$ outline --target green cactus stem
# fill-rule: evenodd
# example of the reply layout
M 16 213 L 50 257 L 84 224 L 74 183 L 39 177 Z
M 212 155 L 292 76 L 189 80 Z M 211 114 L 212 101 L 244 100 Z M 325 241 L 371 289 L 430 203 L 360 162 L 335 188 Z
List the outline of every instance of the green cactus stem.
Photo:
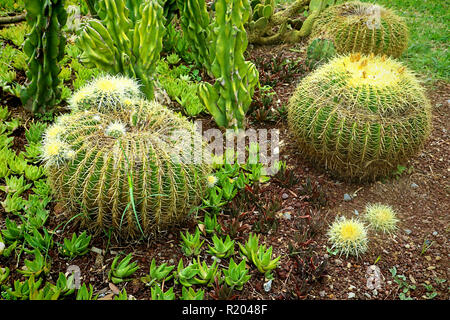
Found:
M 32 28 L 24 44 L 24 51 L 28 58 L 28 62 L 27 81 L 20 94 L 21 99 L 25 109 L 33 113 L 43 113 L 51 111 L 58 102 L 61 96 L 61 91 L 58 87 L 61 81 L 57 78 L 61 70 L 59 63 L 63 56 L 66 40 L 62 33 L 62 29 L 66 22 L 67 18 L 63 0 L 50 0 L 46 1 L 36 0 L 30 0 L 25 2 L 25 7 L 27 11 L 27 22 Z
M 216 80 L 214 85 L 204 82 L 199 87 L 199 97 L 220 127 L 228 128 L 241 129 L 245 128 L 245 115 L 249 108 L 255 87 L 259 79 L 259 74 L 254 64 L 245 60 L 244 55 L 248 43 L 247 36 L 244 26 L 249 17 L 250 10 L 248 0 L 217 0 L 215 4 L 216 16 L 212 28 L 210 49 L 212 53 L 211 71 Z
M 98 3 L 98 11 L 101 21 L 94 19 L 89 21 L 82 33 L 78 42 L 83 51 L 81 59 L 84 63 L 92 65 L 110 74 L 121 74 L 139 80 L 142 85 L 141 89 L 149 100 L 154 98 L 154 85 L 153 85 L 156 63 L 159 59 L 162 48 L 162 41 L 165 30 L 164 23 L 163 9 L 157 0 L 138 1 L 112 0 L 106 0 Z

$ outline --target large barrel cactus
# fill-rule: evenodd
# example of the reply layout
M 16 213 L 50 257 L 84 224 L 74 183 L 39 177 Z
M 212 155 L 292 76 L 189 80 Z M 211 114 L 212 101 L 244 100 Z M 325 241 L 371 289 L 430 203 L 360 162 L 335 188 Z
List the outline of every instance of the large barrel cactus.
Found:
M 398 16 L 391 10 L 375 4 L 353 1 L 330 7 L 322 12 L 314 23 L 311 35 L 311 39 L 322 38 L 333 40 L 337 51 L 342 54 L 359 52 L 365 54 L 384 54 L 395 57 L 399 57 L 407 47 L 408 41 L 408 29 L 406 24 L 402 18 Z
M 389 175 L 399 165 L 420 150 L 428 136 L 431 128 L 431 106 L 415 76 L 399 62 L 384 56 L 362 56 L 358 53 L 335 58 L 302 80 L 289 102 L 288 111 L 288 120 L 290 128 L 298 140 L 301 150 L 314 161 L 320 162 L 341 178 L 366 180 Z
M 124 238 L 133 238 L 143 235 L 147 237 L 159 230 L 181 221 L 186 217 L 190 209 L 200 201 L 204 190 L 206 177 L 210 170 L 201 136 L 196 130 L 195 125 L 155 102 L 143 100 L 134 100 L 110 113 L 102 113 L 95 109 L 63 115 L 44 133 L 43 156 L 48 172 L 49 180 L 55 195 L 73 215 L 80 214 L 81 223 L 96 230 L 109 229 Z

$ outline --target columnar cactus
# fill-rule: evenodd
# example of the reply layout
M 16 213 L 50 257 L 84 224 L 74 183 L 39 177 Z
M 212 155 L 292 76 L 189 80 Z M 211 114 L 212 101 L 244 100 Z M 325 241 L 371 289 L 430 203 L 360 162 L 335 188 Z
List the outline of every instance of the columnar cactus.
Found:
M 159 59 L 162 48 L 162 41 L 165 30 L 164 23 L 163 9 L 157 0 L 134 1 L 118 0 L 106 0 L 98 3 L 98 14 L 101 21 L 94 19 L 90 21 L 83 31 L 79 39 L 79 45 L 84 51 L 81 57 L 82 61 L 95 66 L 102 70 L 111 74 L 120 74 L 139 79 L 142 85 L 142 90 L 148 99 L 153 99 L 154 95 L 153 77 L 155 72 L 156 63 Z
M 50 183 L 55 195 L 74 216 L 80 214 L 82 224 L 95 230 L 112 229 L 114 233 L 122 237 L 151 236 L 154 232 L 184 220 L 190 209 L 200 201 L 206 184 L 206 178 L 210 171 L 201 136 L 196 130 L 195 126 L 154 101 L 140 100 L 133 100 L 121 109 L 117 108 L 115 113 L 101 113 L 93 109 L 61 116 L 45 132 L 42 154 L 48 173 Z
M 26 73 L 28 80 L 20 95 L 25 108 L 34 113 L 42 113 L 51 110 L 56 104 L 60 98 L 61 94 L 59 87 L 60 81 L 58 77 L 61 69 L 58 62 L 63 58 L 66 40 L 62 33 L 62 29 L 66 22 L 67 18 L 63 0 L 50 0 L 46 1 L 38 0 L 30 0 L 25 2 L 27 14 L 27 22 L 33 27 L 24 44 L 24 51 L 28 58 L 28 65 L 29 69 Z
M 210 18 L 206 6 L 205 0 L 186 0 L 184 1 L 177 1 L 180 8 L 181 20 L 181 28 L 182 26 L 184 36 L 191 45 L 190 48 L 193 54 L 192 56 L 196 61 L 197 64 L 203 66 L 209 72 L 211 60 L 209 52 L 208 36 L 210 31 Z
M 399 57 L 407 47 L 408 41 L 408 29 L 406 24 L 402 18 L 398 16 L 391 10 L 375 4 L 353 1 L 330 7 L 325 10 L 315 21 L 311 35 L 311 39 L 322 38 L 333 40 L 338 53 L 342 54 L 359 52 L 365 54 L 385 54 L 394 57 Z
M 391 174 L 398 165 L 404 162 L 421 149 L 431 130 L 431 106 L 415 76 L 402 64 L 385 56 L 362 56 L 358 53 L 335 58 L 302 80 L 289 102 L 288 111 L 289 127 L 297 139 L 301 151 L 314 161 L 320 162 L 338 176 L 344 178 L 366 180 Z
M 210 47 L 212 54 L 211 70 L 216 80 L 215 84 L 203 83 L 199 86 L 199 96 L 219 126 L 236 128 L 245 128 L 245 115 L 249 108 L 254 91 L 254 87 L 258 83 L 259 75 L 257 70 L 253 63 L 245 61 L 244 54 L 248 44 L 246 32 L 244 26 L 249 17 L 250 12 L 248 0 L 217 0 L 215 4 L 216 16 L 212 29 L 211 38 L 215 40 L 211 42 Z

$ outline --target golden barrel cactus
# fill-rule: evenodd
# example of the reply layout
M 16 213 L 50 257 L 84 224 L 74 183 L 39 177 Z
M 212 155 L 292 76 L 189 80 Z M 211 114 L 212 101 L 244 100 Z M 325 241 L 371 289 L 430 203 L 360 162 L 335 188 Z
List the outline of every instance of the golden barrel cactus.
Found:
M 349 179 L 368 180 L 391 174 L 398 164 L 403 163 L 421 149 L 431 130 L 431 106 L 421 86 L 415 76 L 402 64 L 390 58 L 371 55 L 350 54 L 350 55 L 337 57 L 302 80 L 289 102 L 288 109 L 288 120 L 290 129 L 296 137 L 301 150 L 315 161 L 320 162 L 337 176 Z
M 114 113 L 102 113 L 97 110 L 87 110 L 61 116 L 45 133 L 42 152 L 51 185 L 56 197 L 72 215 L 79 215 L 83 225 L 96 230 L 109 229 L 124 238 L 147 237 L 160 229 L 164 229 L 185 219 L 190 209 L 201 201 L 210 167 L 204 143 L 194 124 L 155 102 L 143 100 L 133 100 L 124 107 L 116 107 Z
M 370 54 L 371 53 L 395 57 L 399 57 L 407 47 L 408 41 L 408 28 L 403 18 L 400 17 L 391 10 L 375 4 L 353 1 L 330 7 L 323 11 L 314 23 L 311 35 L 311 39 L 322 38 L 332 40 L 339 54 L 354 53 Z

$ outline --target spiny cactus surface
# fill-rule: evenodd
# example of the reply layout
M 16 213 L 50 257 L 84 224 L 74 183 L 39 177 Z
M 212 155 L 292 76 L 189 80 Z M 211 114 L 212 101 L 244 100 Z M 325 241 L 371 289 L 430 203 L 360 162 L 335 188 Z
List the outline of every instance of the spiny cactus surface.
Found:
M 144 95 L 140 89 L 141 87 L 138 81 L 128 77 L 117 75 L 113 76 L 109 75 L 103 75 L 94 79 L 73 94 L 69 101 L 69 107 L 72 111 L 97 110 L 98 112 L 105 113 L 115 112 L 131 103 L 132 100 L 144 98 Z M 165 105 L 170 104 L 170 99 L 165 91 L 155 84 L 154 89 L 154 100 L 159 103 Z
M 96 230 L 112 229 L 115 234 L 125 237 L 149 236 L 159 229 L 163 229 L 185 219 L 190 209 L 200 201 L 206 184 L 206 177 L 211 170 L 204 155 L 204 145 L 193 124 L 157 103 L 144 100 L 133 100 L 130 104 L 114 113 L 101 113 L 96 110 L 87 110 L 61 116 L 45 133 L 42 154 L 46 165 L 51 186 L 56 196 L 73 215 L 81 214 L 80 218 L 83 225 Z
M 332 39 L 339 54 L 356 53 L 368 54 L 372 53 L 381 55 L 385 54 L 394 57 L 399 57 L 407 47 L 408 41 L 408 29 L 405 21 L 391 10 L 375 4 L 353 1 L 330 7 L 321 13 L 321 14 L 314 23 L 311 35 L 311 39 L 322 38 Z
M 391 174 L 394 169 L 421 149 L 431 130 L 431 106 L 415 76 L 399 62 L 384 56 L 362 56 L 358 53 L 345 56 L 337 57 L 302 80 L 289 102 L 288 111 L 288 120 L 290 128 L 296 137 L 301 150 L 314 160 L 321 163 L 342 178 L 366 180 Z

